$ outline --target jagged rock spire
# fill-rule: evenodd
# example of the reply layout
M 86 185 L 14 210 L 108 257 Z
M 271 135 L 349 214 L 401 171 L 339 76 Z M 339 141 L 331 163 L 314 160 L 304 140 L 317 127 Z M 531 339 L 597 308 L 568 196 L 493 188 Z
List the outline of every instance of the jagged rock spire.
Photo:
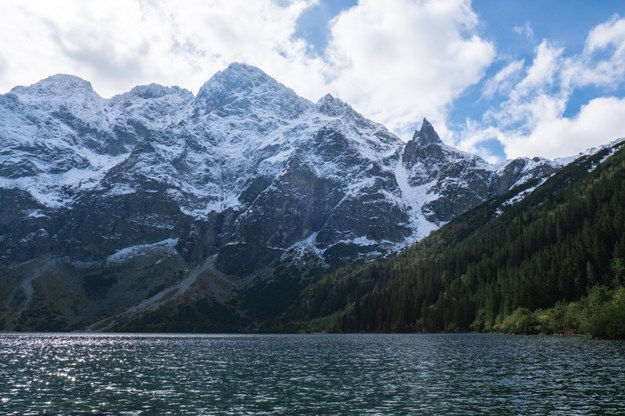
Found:
M 415 132 L 413 139 L 417 142 L 422 145 L 426 145 L 438 143 L 442 143 L 440 138 L 434 129 L 431 123 L 424 117 L 420 130 Z
M 443 143 L 430 122 L 424 117 L 420 130 L 416 130 L 411 140 L 406 143 L 402 160 L 405 166 L 410 169 L 416 164 L 439 159 L 443 157 L 442 150 L 442 146 L 435 146 L 438 145 L 442 145 Z

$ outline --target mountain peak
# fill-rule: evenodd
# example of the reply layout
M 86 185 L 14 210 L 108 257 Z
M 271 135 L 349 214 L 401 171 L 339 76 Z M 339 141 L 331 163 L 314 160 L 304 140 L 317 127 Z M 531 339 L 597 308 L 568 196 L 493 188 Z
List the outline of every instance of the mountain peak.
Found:
M 337 100 L 337 99 L 333 97 L 330 93 L 328 93 L 326 94 L 318 100 L 317 104 L 320 105 L 327 102 L 333 102 Z
M 218 72 L 205 83 L 198 92 L 197 98 L 208 111 L 214 111 L 218 109 L 222 115 L 234 113 L 241 114 L 249 114 L 254 112 L 254 108 L 264 111 L 271 109 L 280 117 L 292 118 L 311 106 L 310 102 L 298 96 L 294 91 L 275 80 L 260 69 L 246 64 L 238 63 L 232 63 L 225 70 Z
M 240 73 L 249 75 L 262 76 L 268 77 L 264 71 L 259 68 L 252 65 L 247 64 L 238 62 L 231 62 L 228 66 L 224 72 L 229 72 Z
M 31 86 L 71 86 L 87 88 L 91 88 L 91 83 L 77 76 L 69 74 L 60 74 L 60 73 L 51 76 L 40 81 Z
M 21 98 L 42 96 L 51 97 L 70 96 L 78 94 L 83 95 L 97 95 L 92 87 L 91 83 L 79 77 L 65 74 L 56 74 L 29 86 L 19 86 L 12 89 L 11 92 Z
M 209 79 L 199 90 L 198 97 L 206 97 L 214 95 L 227 95 L 239 93 L 250 93 L 264 84 L 269 84 L 277 86 L 282 84 L 280 84 L 260 69 L 256 67 L 240 63 L 231 63 L 226 69 L 218 72 Z
M 261 84 L 267 82 L 278 83 L 275 80 L 258 67 L 242 63 L 235 62 L 230 64 L 229 64 L 227 68 L 216 73 L 211 79 L 215 79 L 224 82 L 243 82 L 243 84 L 238 86 L 248 86 Z
M 80 114 L 86 117 L 91 118 L 93 114 L 97 113 L 98 109 L 105 100 L 94 91 L 90 82 L 76 76 L 63 74 L 57 74 L 42 80 L 29 86 L 17 86 L 10 91 L 21 103 L 38 108 L 45 111 L 56 111 L 60 109 L 69 109 L 76 115 Z
M 339 116 L 345 113 L 346 109 L 350 107 L 340 100 L 334 97 L 330 94 L 327 94 L 320 98 L 316 104 L 316 108 L 317 107 L 321 113 L 331 116 Z
M 415 132 L 413 139 L 417 142 L 422 145 L 437 144 L 443 144 L 440 138 L 431 123 L 424 117 L 420 130 Z
M 191 93 L 187 90 L 176 86 L 170 87 L 160 85 L 158 84 L 152 83 L 148 85 L 142 85 L 136 86 L 130 90 L 129 94 L 138 97 L 145 99 L 160 98 L 165 96 L 174 94 L 185 95 L 190 95 Z

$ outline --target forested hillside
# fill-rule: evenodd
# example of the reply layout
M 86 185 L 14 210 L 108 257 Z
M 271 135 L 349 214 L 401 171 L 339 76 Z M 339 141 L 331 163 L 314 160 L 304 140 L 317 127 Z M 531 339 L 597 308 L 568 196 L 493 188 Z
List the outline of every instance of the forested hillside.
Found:
M 304 330 L 361 331 L 423 331 L 494 330 L 514 332 L 582 332 L 597 336 L 624 337 L 625 332 L 625 152 L 620 143 L 592 155 L 582 157 L 561 170 L 542 184 L 538 182 L 527 184 L 466 213 L 419 243 L 391 259 L 341 269 L 323 278 L 307 289 L 283 321 L 286 328 Z

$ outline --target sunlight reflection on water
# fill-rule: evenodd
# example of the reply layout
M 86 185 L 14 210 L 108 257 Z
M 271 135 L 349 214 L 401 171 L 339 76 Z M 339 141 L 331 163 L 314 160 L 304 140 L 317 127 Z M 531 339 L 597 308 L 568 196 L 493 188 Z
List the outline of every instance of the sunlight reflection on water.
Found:
M 135 335 L 26 334 L 0 336 L 0 413 L 13 415 L 64 414 L 226 414 L 464 414 L 554 414 L 625 413 L 625 343 L 617 341 L 595 341 L 569 337 L 511 337 L 499 335 L 458 334 L 448 335 L 220 335 L 196 336 L 164 335 Z

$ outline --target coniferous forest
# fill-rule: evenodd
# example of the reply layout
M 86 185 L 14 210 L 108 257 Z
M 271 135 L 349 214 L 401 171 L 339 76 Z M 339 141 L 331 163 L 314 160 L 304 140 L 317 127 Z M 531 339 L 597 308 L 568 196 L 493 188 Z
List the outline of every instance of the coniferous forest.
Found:
M 386 260 L 342 268 L 322 278 L 305 290 L 300 298 L 283 318 L 284 329 L 299 330 L 404 332 L 421 331 L 497 331 L 517 333 L 578 333 L 611 338 L 625 337 L 625 148 L 610 156 L 609 149 L 578 159 L 551 177 L 534 192 L 529 193 L 538 183 L 534 182 L 468 212 L 397 256 Z M 510 203 L 511 199 L 525 191 L 528 195 L 519 202 Z

